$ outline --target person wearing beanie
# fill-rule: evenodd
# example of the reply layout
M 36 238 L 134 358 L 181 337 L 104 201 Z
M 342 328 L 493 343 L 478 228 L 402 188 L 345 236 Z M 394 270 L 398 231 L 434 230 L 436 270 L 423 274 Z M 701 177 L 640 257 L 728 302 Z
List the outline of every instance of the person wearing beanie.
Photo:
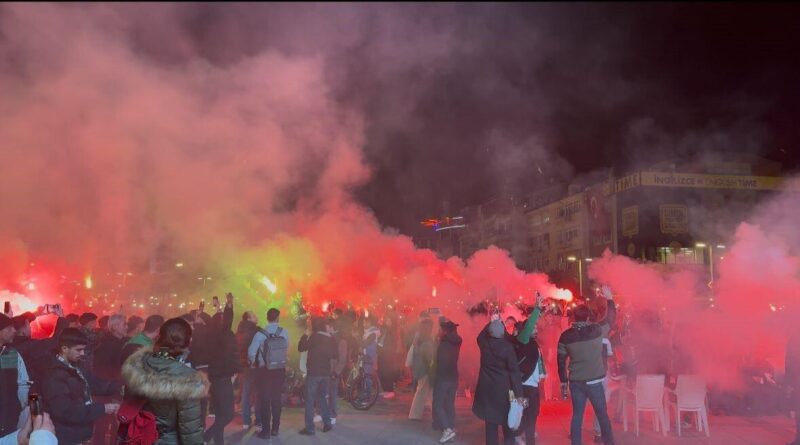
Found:
M 480 368 L 478 381 L 474 397 L 472 411 L 479 418 L 485 422 L 485 444 L 490 445 L 499 445 L 498 428 L 502 427 L 504 445 L 513 445 L 515 440 L 515 433 L 507 426 L 507 417 L 510 406 L 509 392 L 513 391 L 514 396 L 521 400 L 523 393 L 521 374 L 514 347 L 505 337 L 506 331 L 504 325 L 500 320 L 498 314 L 493 314 L 490 321 L 478 336 L 477 341 L 480 351 Z
M 4 314 L 0 314 L 0 437 L 13 433 L 16 429 L 20 413 L 27 402 L 29 386 L 27 369 L 21 355 L 11 346 L 15 332 L 13 320 Z
M 457 332 L 457 324 L 443 317 L 440 320 L 440 334 L 439 343 L 436 351 L 432 409 L 433 413 L 433 428 L 442 431 L 441 444 L 453 441 L 456 434 L 454 429 L 455 417 L 455 401 L 458 384 L 458 363 L 462 339 Z

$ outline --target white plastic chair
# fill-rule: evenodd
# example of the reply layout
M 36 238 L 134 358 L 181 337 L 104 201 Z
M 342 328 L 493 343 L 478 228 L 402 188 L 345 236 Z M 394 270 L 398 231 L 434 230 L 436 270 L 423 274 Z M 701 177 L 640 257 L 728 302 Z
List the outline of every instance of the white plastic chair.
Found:
M 654 412 L 654 417 L 653 422 L 655 432 L 661 430 L 666 437 L 669 426 L 664 401 L 664 394 L 665 375 L 639 375 L 636 380 L 636 384 L 633 390 L 626 388 L 623 400 L 623 429 L 627 432 L 628 411 L 627 406 L 632 398 L 635 410 L 635 431 L 637 436 L 640 434 L 639 422 L 640 412 L 645 411 Z
M 710 438 L 710 432 L 708 424 L 707 393 L 706 383 L 701 377 L 690 375 L 678 375 L 676 387 L 674 391 L 667 389 L 667 391 L 670 395 L 674 396 L 674 400 L 670 400 L 669 404 L 675 412 L 677 434 L 681 437 L 681 423 L 680 412 L 694 412 L 696 417 L 696 423 L 699 432 L 705 432 L 706 436 Z

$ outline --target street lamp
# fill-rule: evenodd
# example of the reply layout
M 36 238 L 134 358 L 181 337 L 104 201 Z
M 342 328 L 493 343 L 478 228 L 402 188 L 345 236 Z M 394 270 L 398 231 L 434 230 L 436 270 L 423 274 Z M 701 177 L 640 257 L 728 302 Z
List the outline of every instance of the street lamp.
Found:
M 208 280 L 212 280 L 212 277 L 199 277 L 196 279 L 204 281 L 203 282 L 203 287 L 205 287 Z
M 701 242 L 695 244 L 695 248 L 704 248 L 708 247 L 709 251 L 709 264 L 710 280 L 707 286 L 713 290 L 714 276 L 714 263 L 713 244 L 708 244 Z M 726 249 L 726 246 L 723 244 L 717 244 L 716 247 L 718 249 Z
M 577 262 L 578 266 L 579 282 L 579 291 L 581 296 L 583 296 L 583 281 L 582 264 L 585 260 L 585 262 L 592 262 L 591 258 L 580 259 L 575 256 L 568 256 L 566 261 L 573 262 Z

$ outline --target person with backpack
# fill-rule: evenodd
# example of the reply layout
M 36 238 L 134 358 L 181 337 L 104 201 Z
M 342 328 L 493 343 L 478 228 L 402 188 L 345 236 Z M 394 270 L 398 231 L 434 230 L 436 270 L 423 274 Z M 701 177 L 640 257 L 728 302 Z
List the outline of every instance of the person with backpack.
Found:
M 288 353 L 289 337 L 288 332 L 279 325 L 280 310 L 272 308 L 267 311 L 267 326 L 255 334 L 248 350 L 248 360 L 254 371 L 258 399 L 262 414 L 262 431 L 258 434 L 259 438 L 265 439 L 278 436 L 279 432 L 282 403 L 281 397 L 286 375 L 286 364 L 288 360 Z
M 192 336 L 192 328 L 188 322 L 180 318 L 172 318 L 163 324 L 153 348 L 143 347 L 130 356 L 123 366 L 122 375 L 126 385 L 126 398 L 120 410 L 120 443 L 130 445 L 203 445 L 203 425 L 200 400 L 207 396 L 210 385 L 204 374 L 188 366 L 185 361 Z

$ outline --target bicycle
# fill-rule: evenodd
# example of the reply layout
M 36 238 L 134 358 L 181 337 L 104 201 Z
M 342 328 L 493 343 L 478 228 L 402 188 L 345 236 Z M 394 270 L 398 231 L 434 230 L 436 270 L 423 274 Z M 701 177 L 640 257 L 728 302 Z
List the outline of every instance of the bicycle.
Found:
M 349 373 L 346 380 L 344 386 L 346 397 L 353 408 L 357 410 L 368 410 L 374 405 L 377 400 L 379 392 L 379 382 L 372 373 L 365 372 L 363 367 L 364 355 L 360 354 L 355 364 Z

